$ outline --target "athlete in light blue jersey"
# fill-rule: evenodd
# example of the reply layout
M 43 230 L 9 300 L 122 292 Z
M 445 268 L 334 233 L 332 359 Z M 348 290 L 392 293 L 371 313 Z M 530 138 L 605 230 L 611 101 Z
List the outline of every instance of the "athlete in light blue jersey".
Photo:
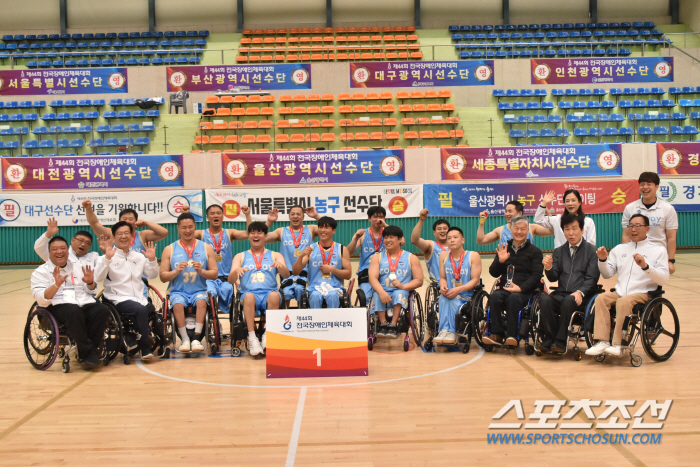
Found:
M 447 250 L 446 242 L 447 238 L 447 233 L 450 226 L 449 222 L 444 219 L 438 219 L 433 224 L 433 233 L 436 240 L 424 240 L 421 236 L 423 225 L 429 214 L 429 209 L 421 210 L 419 219 L 411 234 L 411 243 L 419 249 L 423 253 L 431 282 L 437 283 L 440 277 L 439 266 L 439 258 L 441 253 Z
M 440 322 L 438 335 L 433 338 L 433 344 L 457 344 L 459 337 L 456 333 L 455 318 L 462 306 L 472 297 L 474 288 L 478 285 L 481 272 L 481 261 L 479 253 L 464 250 L 464 237 L 461 228 L 454 226 L 448 230 L 447 238 L 448 250 L 442 253 L 439 260 L 440 266 L 440 295 L 438 305 Z
M 421 286 L 423 282 L 423 272 L 418 258 L 414 255 L 401 249 L 401 240 L 403 236 L 401 229 L 395 226 L 388 226 L 383 231 L 385 251 L 372 257 L 369 268 L 369 282 L 374 290 L 372 300 L 371 313 L 378 313 L 379 323 L 376 335 L 380 337 L 386 336 L 394 338 L 399 338 L 398 325 L 397 325 L 402 307 L 407 309 L 409 292 Z M 393 307 L 392 322 L 387 324 L 386 311 Z
M 372 206 L 367 211 L 370 227 L 361 229 L 354 234 L 351 242 L 348 246 L 349 254 L 354 255 L 359 245 L 361 247 L 360 256 L 357 274 L 358 276 L 358 295 L 364 294 L 365 300 L 369 300 L 372 293 L 372 287 L 369 283 L 368 278 L 368 270 L 372 257 L 376 254 L 384 251 L 384 246 L 382 232 L 387 225 L 385 221 L 386 211 L 382 206 Z
M 177 222 L 179 241 L 167 246 L 163 251 L 160 270 L 160 279 L 164 282 L 169 282 L 168 290 L 170 307 L 173 311 L 181 340 L 180 352 L 203 351 L 204 347 L 201 343 L 207 307 L 206 298 L 207 286 L 206 281 L 215 279 L 218 274 L 218 269 L 213 248 L 195 238 L 195 219 L 191 214 L 187 213 L 179 215 Z M 185 319 L 185 307 L 196 307 L 195 336 L 191 343 L 187 331 Z
M 281 254 L 265 249 L 265 237 L 268 231 L 267 225 L 261 222 L 252 222 L 248 227 L 248 236 L 251 248 L 247 251 L 239 253 L 234 257 L 228 280 L 232 283 L 239 281 L 243 310 L 248 330 L 248 347 L 251 355 L 255 356 L 263 352 L 266 347 L 266 333 L 262 337 L 262 345 L 255 333 L 255 316 L 269 309 L 279 309 L 281 297 L 278 291 L 277 278 L 278 273 L 284 278 L 289 277 L 290 273 Z
M 497 227 L 486 235 L 484 228 L 488 215 L 488 211 L 483 211 L 480 215 L 480 221 L 477 233 L 477 244 L 484 245 L 496 242 L 505 243 L 513 238 L 511 230 L 511 219 L 517 215 L 523 215 L 524 209 L 523 204 L 516 200 L 511 200 L 506 205 L 504 213 L 507 222 L 505 225 Z M 532 242 L 534 236 L 548 236 L 553 235 L 553 230 L 549 229 L 537 224 L 531 223 L 529 227 L 529 232 L 527 238 Z
M 338 308 L 340 304 L 340 293 L 346 279 L 350 279 L 352 273 L 348 249 L 333 241 L 337 226 L 337 221 L 331 217 L 325 216 L 319 219 L 318 224 L 319 242 L 305 248 L 294 263 L 292 273 L 300 273 L 304 268 L 308 269 L 308 278 L 309 304 L 312 309 L 322 308 L 325 299 L 326 308 Z
M 312 244 L 314 239 L 318 236 L 318 225 L 303 225 L 305 213 L 316 221 L 321 217 L 313 206 L 305 208 L 300 205 L 294 205 L 287 210 L 290 222 L 289 227 L 282 227 L 268 233 L 265 239 L 265 243 L 281 242 L 280 251 L 288 267 L 292 267 L 305 248 Z M 307 269 L 303 269 L 299 274 L 294 274 L 282 282 L 281 287 L 288 307 L 291 299 L 295 299 L 298 303 L 307 285 L 308 275 Z M 267 224 L 268 228 L 277 221 L 279 212 L 277 208 L 273 208 L 268 214 Z

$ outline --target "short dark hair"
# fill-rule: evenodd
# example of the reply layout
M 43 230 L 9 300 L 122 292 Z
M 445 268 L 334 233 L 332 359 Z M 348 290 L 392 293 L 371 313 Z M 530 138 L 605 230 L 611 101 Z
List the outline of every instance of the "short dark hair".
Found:
M 191 220 L 196 223 L 196 221 L 194 217 L 191 213 L 183 213 L 179 215 L 177 219 L 177 225 L 179 225 L 181 221 L 187 220 Z
M 450 228 L 450 224 L 447 220 L 443 219 L 438 219 L 433 223 L 433 227 L 432 228 L 434 232 L 438 226 L 444 224 L 448 226 L 448 228 Z
M 653 172 L 642 172 L 639 177 L 638 180 L 639 183 L 647 182 L 648 183 L 652 183 L 655 185 L 660 185 L 660 179 L 657 173 Z
M 137 211 L 131 208 L 127 208 L 120 211 L 118 218 L 121 219 L 122 216 L 126 214 L 133 214 L 135 218 L 135 220 L 138 220 L 138 215 Z
M 386 217 L 386 211 L 384 207 L 380 206 L 372 206 L 368 209 L 367 214 L 368 218 L 372 218 L 375 214 L 380 214 L 384 217 Z
M 302 213 L 305 213 L 305 208 L 302 206 L 298 204 L 294 204 L 296 205 L 291 206 L 288 211 L 288 214 L 291 213 L 292 210 L 296 208 L 298 208 L 302 210 Z
M 57 235 L 55 235 L 50 239 L 48 244 L 50 248 L 53 243 L 58 242 L 62 242 L 66 244 L 66 248 L 68 246 L 68 242 L 67 241 L 64 237 Z
M 118 229 L 125 226 L 128 226 L 131 234 L 133 234 L 134 230 L 133 225 L 124 221 L 120 221 L 111 227 L 112 235 L 115 236 Z
M 560 220 L 560 225 L 562 230 L 568 225 L 576 221 L 582 231 L 584 227 L 584 216 L 580 215 L 572 214 L 567 211 L 562 216 Z
M 453 231 L 458 231 L 463 238 L 464 236 L 462 229 L 456 226 L 451 226 L 448 230 L 448 234 Z
M 213 204 L 208 207 L 207 208 L 205 214 L 208 215 L 210 210 L 210 209 L 215 208 L 219 208 L 223 213 L 223 208 L 221 205 L 215 204 Z
M 506 206 L 511 205 L 513 205 L 518 213 L 523 213 L 524 211 L 524 207 L 522 203 L 516 200 L 510 200 L 506 205 Z
M 265 222 L 255 221 L 249 225 L 247 229 L 248 233 L 250 233 L 254 231 L 261 232 L 265 234 L 269 233 L 268 232 L 268 227 Z
M 402 230 L 399 227 L 395 226 L 389 226 L 385 228 L 384 228 L 382 233 L 382 237 L 393 236 L 398 238 L 399 239 L 403 238 L 404 235 Z
M 330 227 L 330 228 L 335 230 L 337 227 L 337 222 L 333 217 L 327 216 L 322 216 L 317 222 L 317 226 L 320 227 Z
M 631 224 L 632 219 L 636 218 L 638 217 L 643 219 L 644 223 L 645 226 L 649 226 L 649 218 L 646 216 L 640 213 L 638 213 L 631 216 L 629 221 Z M 629 227 L 629 222 L 628 225 Z
M 74 234 L 73 238 L 80 236 L 83 236 L 89 238 L 91 242 L 93 241 L 93 237 L 91 233 L 85 230 L 79 230 Z

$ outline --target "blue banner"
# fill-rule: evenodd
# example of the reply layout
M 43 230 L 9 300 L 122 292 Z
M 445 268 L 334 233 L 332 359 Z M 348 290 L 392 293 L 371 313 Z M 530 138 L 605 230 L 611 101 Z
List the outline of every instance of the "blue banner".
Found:
M 372 62 L 350 62 L 350 75 L 351 87 L 356 88 L 418 87 L 476 86 L 483 86 L 494 85 L 494 60 L 460 60 L 456 61 Z
M 531 59 L 531 84 L 568 85 L 574 84 L 627 83 L 662 82 L 674 82 L 674 66 L 673 57 L 601 57 L 599 58 L 538 59 Z
M 311 64 L 261 64 L 259 65 L 236 65 L 167 67 L 166 72 L 168 92 L 187 91 L 192 92 L 199 91 L 212 92 L 236 89 L 243 91 L 256 91 L 306 89 L 311 89 Z

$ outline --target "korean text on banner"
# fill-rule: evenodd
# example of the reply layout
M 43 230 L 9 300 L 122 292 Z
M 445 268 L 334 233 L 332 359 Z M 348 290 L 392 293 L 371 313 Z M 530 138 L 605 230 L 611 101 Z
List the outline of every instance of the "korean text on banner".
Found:
M 696 178 L 691 179 L 683 178 L 677 179 L 662 179 L 657 196 L 662 199 L 672 204 L 677 211 L 700 211 L 700 179 Z
M 350 83 L 353 88 L 421 87 L 478 86 L 494 85 L 494 60 L 461 60 L 455 61 L 375 62 L 350 62 Z
M 547 84 L 551 85 L 582 84 L 623 83 L 674 82 L 674 57 L 602 57 L 600 58 L 538 59 L 531 59 L 531 84 Z
M 57 96 L 69 94 L 95 94 L 128 93 L 128 75 L 127 68 L 88 68 L 86 69 L 57 69 L 35 70 L 0 70 L 0 95 L 4 96 L 23 95 L 38 95 Z
M 673 142 L 669 143 L 656 143 L 658 171 L 659 175 L 700 175 L 700 143 L 682 143 Z
M 311 64 L 262 64 L 260 65 L 234 65 L 166 67 L 168 92 L 187 91 L 206 91 L 210 92 L 225 91 L 230 87 L 243 91 L 257 91 L 297 89 L 311 89 Z

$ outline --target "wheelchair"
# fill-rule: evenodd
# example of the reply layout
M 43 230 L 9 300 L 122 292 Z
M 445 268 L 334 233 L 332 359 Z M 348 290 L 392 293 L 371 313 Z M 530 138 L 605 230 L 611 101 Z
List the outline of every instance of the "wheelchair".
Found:
M 407 308 L 402 308 L 398 322 L 398 328 L 399 334 L 405 333 L 403 344 L 403 350 L 408 352 L 410 344 L 410 334 L 412 334 L 417 345 L 422 346 L 425 335 L 425 326 L 426 320 L 420 296 L 415 290 L 409 292 Z M 368 327 L 367 331 L 368 339 L 368 349 L 372 351 L 377 339 L 376 331 L 379 324 L 377 313 L 371 314 L 373 293 L 366 306 Z M 393 310 L 386 310 L 387 319 L 391 319 L 393 315 Z
M 354 286 L 355 278 L 351 279 L 348 288 L 342 287 L 343 291 L 340 295 L 340 308 L 350 308 L 351 306 L 350 299 L 352 292 Z M 307 286 L 302 295 L 299 305 L 299 309 L 309 309 L 310 305 L 309 296 L 310 294 Z M 326 301 L 324 297 L 322 305 L 323 309 L 327 308 Z
M 539 287 L 532 292 L 524 308 L 520 309 L 518 315 L 518 330 L 516 337 L 519 346 L 521 340 L 525 340 L 525 351 L 527 355 L 531 355 L 535 353 L 534 342 L 530 345 L 530 338 L 534 337 L 530 324 L 530 319 L 533 307 L 540 294 L 544 293 L 548 293 L 548 286 L 542 281 Z M 488 352 L 493 351 L 494 345 L 485 344 L 482 337 L 490 335 L 489 324 L 490 312 L 489 299 L 491 294 L 485 294 L 479 297 L 479 301 L 473 309 L 472 318 L 472 326 L 473 336 L 478 345 Z M 503 314 L 503 322 L 506 322 L 506 312 L 504 309 Z M 506 347 L 504 344 L 498 347 Z M 497 289 L 492 287 L 492 291 Z
M 459 339 L 457 345 L 465 354 L 469 352 L 473 334 L 473 330 L 472 315 L 477 312 L 479 307 L 483 307 L 488 298 L 488 293 L 483 290 L 483 284 L 480 280 L 478 285 L 474 287 L 472 297 L 460 309 L 455 318 L 455 326 Z M 425 294 L 425 308 L 427 313 L 426 324 L 426 333 L 427 339 L 424 344 L 424 348 L 428 351 L 432 350 L 434 346 L 433 339 L 438 334 L 439 324 L 439 298 L 440 294 L 439 289 L 438 282 L 432 280 Z
M 363 290 L 359 285 L 363 283 L 369 283 L 368 274 L 369 269 L 365 269 L 358 275 L 357 280 L 358 287 L 357 285 L 356 296 L 354 306 L 362 308 L 366 307 L 368 300 Z M 349 298 L 352 295 L 348 294 Z
M 191 342 L 194 338 L 200 337 L 206 340 L 210 355 L 216 355 L 221 346 L 221 324 L 216 312 L 217 308 L 213 295 L 207 291 L 206 296 L 207 307 L 203 331 L 202 335 L 195 337 L 194 328 L 188 328 L 187 332 Z M 163 301 L 163 318 L 164 338 L 165 348 L 163 358 L 169 358 L 171 354 L 175 349 L 175 345 L 180 334 L 175 321 L 175 317 L 173 312 L 169 307 L 169 295 L 167 295 Z M 196 306 L 189 306 L 185 308 L 185 318 L 196 316 Z
M 70 352 L 76 349 L 76 344 L 67 331 L 65 325 L 59 323 L 48 309 L 39 306 L 35 301 L 29 311 L 23 335 L 25 353 L 29 361 L 35 369 L 44 371 L 50 368 L 58 358 L 62 359 L 62 370 L 64 374 L 70 372 Z M 118 346 L 121 339 L 121 324 L 118 314 L 110 307 L 110 314 L 108 319 L 103 341 L 99 344 L 98 352 L 103 365 L 107 365 L 116 355 L 112 356 L 108 349 Z M 76 354 L 77 361 L 81 360 Z
M 237 282 L 234 286 L 235 289 L 231 307 L 230 320 L 230 344 L 231 348 L 230 352 L 232 357 L 237 357 L 241 356 L 243 345 L 249 352 L 248 343 L 248 330 L 243 308 L 243 303 L 241 299 L 241 293 Z M 266 316 L 266 312 L 261 312 L 260 315 L 255 317 L 255 334 L 260 341 L 265 331 Z M 280 296 L 280 302 L 279 309 L 286 309 L 286 302 L 281 287 L 277 291 Z M 262 357 L 266 353 L 263 352 Z
M 630 351 L 630 362 L 633 367 L 639 367 L 643 362 L 641 355 L 635 354 L 635 347 L 640 338 L 645 352 L 653 361 L 660 362 L 668 360 L 674 352 L 678 343 L 680 332 L 679 322 L 677 313 L 672 303 L 663 297 L 664 291 L 662 287 L 658 286 L 657 290 L 649 292 L 650 298 L 648 302 L 635 305 L 631 314 L 625 318 L 622 330 L 622 342 L 623 356 L 626 349 Z M 594 346 L 593 335 L 594 305 L 586 309 L 585 324 L 585 337 L 588 347 Z M 611 316 L 611 334 L 609 339 L 611 343 L 615 327 L 615 306 L 613 305 L 610 310 Z M 596 361 L 603 362 L 608 354 L 593 356 Z M 594 304 L 595 297 L 590 301 Z

